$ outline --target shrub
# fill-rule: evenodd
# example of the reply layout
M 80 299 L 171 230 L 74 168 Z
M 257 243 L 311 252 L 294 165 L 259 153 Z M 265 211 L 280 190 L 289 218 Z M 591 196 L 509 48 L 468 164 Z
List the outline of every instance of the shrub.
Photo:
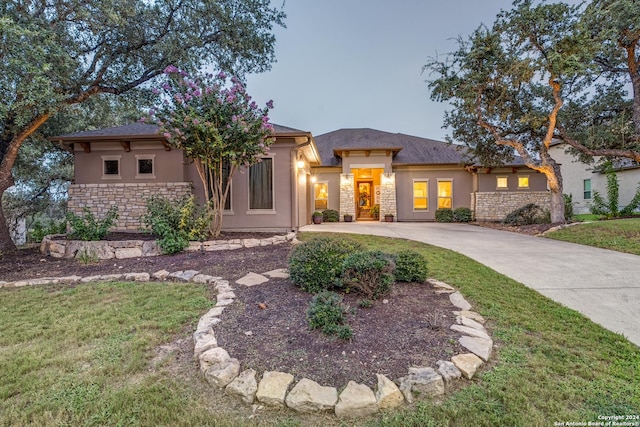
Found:
M 115 223 L 118 217 L 118 207 L 114 205 L 108 210 L 106 216 L 101 220 L 97 220 L 91 211 L 86 207 L 83 208 L 83 215 L 79 216 L 72 212 L 67 212 L 67 220 L 72 230 L 70 236 L 73 238 L 85 241 L 95 241 L 104 239 L 108 231 Z
M 360 244 L 348 239 L 329 236 L 321 236 L 295 246 L 289 258 L 289 268 L 290 278 L 293 284 L 308 292 L 315 293 L 332 288 L 339 285 L 344 259 L 350 254 L 360 249 Z
M 394 280 L 393 272 L 395 265 L 391 256 L 380 251 L 364 251 L 353 253 L 345 258 L 343 263 L 342 282 L 342 286 L 355 291 L 369 298 L 375 299 L 388 293 Z
M 398 253 L 396 257 L 396 267 L 394 273 L 397 281 L 423 283 L 427 278 L 428 271 L 427 270 L 427 261 L 420 253 L 410 250 L 403 250 Z
M 324 222 L 338 222 L 339 220 L 339 214 L 336 210 L 328 209 L 322 212 Z
M 453 212 L 453 220 L 456 222 L 461 222 L 466 223 L 472 221 L 472 212 L 470 208 L 464 207 L 458 207 L 460 208 L 456 208 Z
M 60 221 L 51 221 L 45 226 L 38 220 L 36 220 L 33 225 L 31 230 L 29 232 L 29 237 L 30 241 L 37 243 L 41 242 L 45 236 L 49 235 L 58 234 L 65 234 L 67 230 L 67 224 L 66 220 Z
M 536 204 L 531 203 L 519 208 L 508 214 L 503 223 L 510 225 L 526 225 L 546 223 L 550 222 L 549 213 Z
M 574 203 L 572 200 L 572 194 L 566 195 L 568 194 L 563 194 L 564 206 L 564 219 L 568 221 L 572 219 L 574 215 Z
M 209 226 L 211 222 L 211 214 L 197 205 L 194 196 L 185 196 L 176 200 L 172 200 L 153 196 L 146 201 L 147 211 L 143 217 L 143 222 L 153 235 L 157 236 L 163 253 L 170 254 L 179 252 L 188 246 L 190 240 L 203 240 L 209 235 Z
M 449 208 L 443 208 L 441 209 L 437 209 L 435 213 L 435 218 L 437 222 L 445 223 L 452 222 L 453 222 L 454 218 L 453 210 Z
M 328 335 L 337 335 L 343 339 L 347 339 L 351 337 L 351 330 L 348 326 L 344 324 L 346 317 L 346 307 L 343 305 L 341 296 L 334 292 L 328 291 L 323 291 L 314 296 L 308 307 L 307 314 L 307 322 L 311 330 L 320 329 L 324 333 Z

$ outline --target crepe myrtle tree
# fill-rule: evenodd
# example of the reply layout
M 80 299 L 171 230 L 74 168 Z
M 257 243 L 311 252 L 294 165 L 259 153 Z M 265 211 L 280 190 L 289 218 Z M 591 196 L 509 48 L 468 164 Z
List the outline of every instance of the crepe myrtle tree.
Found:
M 275 25 L 284 26 L 285 15 L 280 9 L 272 7 L 269 0 L 191 0 L 187 1 L 165 0 L 50 0 L 46 1 L 7 0 L 0 2 L 0 127 L 0 197 L 15 183 L 12 171 L 22 144 L 59 112 L 102 94 L 122 96 L 144 86 L 171 64 L 191 71 L 213 63 L 216 68 L 231 71 L 240 76 L 248 72 L 260 72 L 268 70 L 274 60 L 275 37 L 272 30 Z M 0 251 L 15 250 L 7 226 L 4 212 L 0 206 Z
M 584 90 L 578 77 L 588 71 L 590 52 L 586 33 L 578 30 L 579 7 L 560 3 L 535 5 L 529 0 L 515 0 L 512 11 L 501 11 L 492 27 L 481 26 L 467 39 L 458 38 L 458 49 L 443 60 L 431 59 L 423 69 L 436 77 L 428 82 L 432 99 L 449 102 L 454 108 L 445 113 L 444 125 L 454 130 L 450 141 L 455 140 L 465 144 L 471 157 L 485 166 L 494 166 L 512 160 L 516 152 L 528 167 L 545 175 L 551 194 L 551 222 L 564 222 L 564 208 L 562 178 L 559 164 L 550 156 L 549 149 L 558 131 L 557 126 L 559 113 L 567 97 Z
M 269 121 L 268 112 L 273 106 L 272 101 L 267 102 L 266 107 L 260 108 L 247 92 L 242 82 L 235 76 L 229 79 L 225 73 L 198 75 L 193 77 L 173 66 L 169 66 L 164 71 L 167 78 L 159 89 L 153 89 L 160 95 L 161 103 L 154 109 L 150 110 L 148 120 L 158 125 L 161 132 L 171 145 L 184 151 L 187 157 L 192 160 L 203 184 L 207 206 L 212 215 L 210 230 L 213 237 L 219 236 L 222 224 L 224 207 L 228 196 L 233 176 L 240 167 L 248 167 L 260 161 L 274 141 L 272 137 L 273 128 Z

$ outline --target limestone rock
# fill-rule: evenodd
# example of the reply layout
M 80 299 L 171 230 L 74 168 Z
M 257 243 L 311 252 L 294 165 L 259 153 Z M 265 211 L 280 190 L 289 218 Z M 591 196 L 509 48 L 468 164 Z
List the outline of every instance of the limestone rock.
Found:
M 467 310 L 463 310 L 459 311 L 454 311 L 453 313 L 457 316 L 462 316 L 473 320 L 481 324 L 485 324 L 485 319 L 479 314 L 475 312 Z
M 225 300 L 230 299 L 232 300 L 236 298 L 236 296 L 234 292 L 223 292 L 225 293 L 220 293 L 215 297 L 219 300 Z
M 64 258 L 66 245 L 62 242 L 56 241 L 51 241 L 48 246 L 48 252 L 51 257 L 56 258 Z
M 129 274 L 125 274 L 125 280 L 129 281 L 142 282 L 147 282 L 151 279 L 149 273 L 127 273 Z
M 484 331 L 486 332 L 484 326 L 480 323 L 470 318 L 463 316 L 457 316 L 456 318 L 456 322 L 461 325 Z
M 321 411 L 333 410 L 338 400 L 338 396 L 337 389 L 333 387 L 324 387 L 309 379 L 304 378 L 296 384 L 286 398 L 286 405 L 297 412 L 306 413 Z
M 476 338 L 474 337 L 464 336 L 459 339 L 459 343 L 464 347 L 479 357 L 484 361 L 488 361 L 492 353 L 493 341 L 490 339 Z
M 260 240 L 256 239 L 243 239 L 242 243 L 245 248 L 250 248 L 260 246 Z
M 217 347 L 217 341 L 212 331 L 208 333 L 204 334 L 197 337 L 194 348 L 194 358 L 198 359 L 201 354 L 210 349 Z
M 455 288 L 448 284 L 437 280 L 436 279 L 431 279 L 431 278 L 426 281 L 437 289 L 442 290 L 451 291 L 455 292 Z
M 234 300 L 232 299 L 218 299 L 216 302 L 216 307 L 222 307 L 227 306 L 233 303 Z
M 116 249 L 115 250 L 115 257 L 116 259 L 120 259 L 137 258 L 142 256 L 142 252 L 141 248 L 118 248 Z
M 403 404 L 404 400 L 404 396 L 395 383 L 394 383 L 385 376 L 380 374 L 376 374 L 378 382 L 377 383 L 377 390 L 375 394 L 379 409 L 383 410 L 384 409 L 394 408 Z
M 486 332 L 483 327 L 482 330 L 471 327 L 456 324 L 450 325 L 450 329 L 472 337 L 487 339 L 492 339 Z
M 292 374 L 273 371 L 265 371 L 259 384 L 256 396 L 259 401 L 265 404 L 275 406 L 283 406 L 285 401 L 285 396 L 289 385 L 293 382 L 294 378 Z
M 449 385 L 455 380 L 460 378 L 462 374 L 460 370 L 456 366 L 453 362 L 440 360 L 437 362 L 438 368 L 437 372 L 442 376 L 444 381 L 445 385 Z
M 153 256 L 157 256 L 161 254 L 161 250 L 157 241 L 144 241 L 142 245 L 142 256 L 145 257 Z
M 270 278 L 289 278 L 290 276 L 286 269 L 280 268 L 282 269 L 277 269 L 266 272 L 261 275 L 266 276 Z
M 336 416 L 340 418 L 351 417 L 364 417 L 375 413 L 379 410 L 376 398 L 372 390 L 365 385 L 350 381 L 340 395 L 337 403 L 335 407 Z
M 200 252 L 202 249 L 202 243 L 200 242 L 194 241 L 190 241 L 188 247 L 184 249 L 187 252 Z
M 262 275 L 251 272 L 236 281 L 236 285 L 237 284 L 243 285 L 249 287 L 257 285 L 264 283 L 268 281 L 268 279 Z
M 104 281 L 116 281 L 121 280 L 124 278 L 124 274 L 109 274 L 105 275 L 101 275 L 99 280 Z
M 453 363 L 459 370 L 465 378 L 470 379 L 474 376 L 477 370 L 483 365 L 483 361 L 479 357 L 474 354 L 469 353 L 467 354 L 462 354 L 454 356 L 451 359 Z
M 243 402 L 251 405 L 255 400 L 258 386 L 257 387 L 256 371 L 252 369 L 247 369 L 241 373 L 225 387 L 225 394 L 232 396 L 240 397 Z
M 296 238 L 296 232 L 289 232 L 291 233 L 287 233 L 285 237 L 287 241 L 290 241 Z
M 78 282 L 83 278 L 80 276 L 73 275 L 71 276 L 60 277 L 59 280 L 60 283 L 74 283 Z
M 196 274 L 191 280 L 192 282 L 202 284 L 207 284 L 212 283 L 218 278 L 213 276 L 201 274 Z
M 450 300 L 453 305 L 461 309 L 462 310 L 469 310 L 473 307 L 469 304 L 459 292 L 456 292 L 449 295 Z
M 200 368 L 202 372 L 206 372 L 211 366 L 217 365 L 231 358 L 227 351 L 220 347 L 215 347 L 217 348 L 212 348 L 200 354 L 199 358 L 200 364 Z
M 170 278 L 177 279 L 181 281 L 188 282 L 199 273 L 198 271 L 194 270 L 186 270 L 184 271 L 177 271 L 169 274 L 168 277 Z
M 436 372 L 432 367 L 423 367 L 417 368 L 413 367 L 409 369 L 409 373 L 408 380 L 411 384 L 411 392 L 423 396 L 432 397 L 444 394 L 444 381 L 441 375 Z
M 115 258 L 115 251 L 113 247 L 107 242 L 91 242 L 94 243 L 91 247 L 87 249 L 99 259 L 102 260 L 106 260 Z
M 161 280 L 165 280 L 169 275 L 171 273 L 166 270 L 162 269 L 152 274 L 152 276 L 154 279 Z
M 211 366 L 205 373 L 206 380 L 214 387 L 221 389 L 225 387 L 230 383 L 238 376 L 240 369 L 240 364 L 238 360 L 233 358 L 224 361 L 216 365 Z
M 100 280 L 101 276 L 99 275 L 92 275 L 94 276 L 89 276 L 83 277 L 80 281 L 80 282 L 85 283 L 87 283 Z

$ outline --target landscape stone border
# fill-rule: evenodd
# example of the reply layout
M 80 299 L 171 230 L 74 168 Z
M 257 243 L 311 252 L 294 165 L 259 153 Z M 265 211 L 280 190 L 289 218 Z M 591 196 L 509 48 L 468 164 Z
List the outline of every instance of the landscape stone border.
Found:
M 55 258 L 71 258 L 94 257 L 100 260 L 133 258 L 155 256 L 161 255 L 161 250 L 156 240 L 93 241 L 66 240 L 64 234 L 44 236 L 40 246 L 40 253 Z M 230 250 L 274 245 L 292 241 L 297 237 L 295 231 L 286 234 L 274 236 L 262 239 L 240 239 L 200 241 L 191 241 L 185 251 L 189 252 Z

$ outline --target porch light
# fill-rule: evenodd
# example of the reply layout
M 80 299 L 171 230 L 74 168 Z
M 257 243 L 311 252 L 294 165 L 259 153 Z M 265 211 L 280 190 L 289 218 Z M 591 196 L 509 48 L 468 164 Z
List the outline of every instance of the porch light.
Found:
M 311 183 L 316 183 L 317 181 L 317 177 L 314 175 L 313 174 L 310 178 Z
M 299 169 L 303 169 L 305 168 L 305 164 L 303 160 L 298 160 L 296 164 L 297 168 Z

